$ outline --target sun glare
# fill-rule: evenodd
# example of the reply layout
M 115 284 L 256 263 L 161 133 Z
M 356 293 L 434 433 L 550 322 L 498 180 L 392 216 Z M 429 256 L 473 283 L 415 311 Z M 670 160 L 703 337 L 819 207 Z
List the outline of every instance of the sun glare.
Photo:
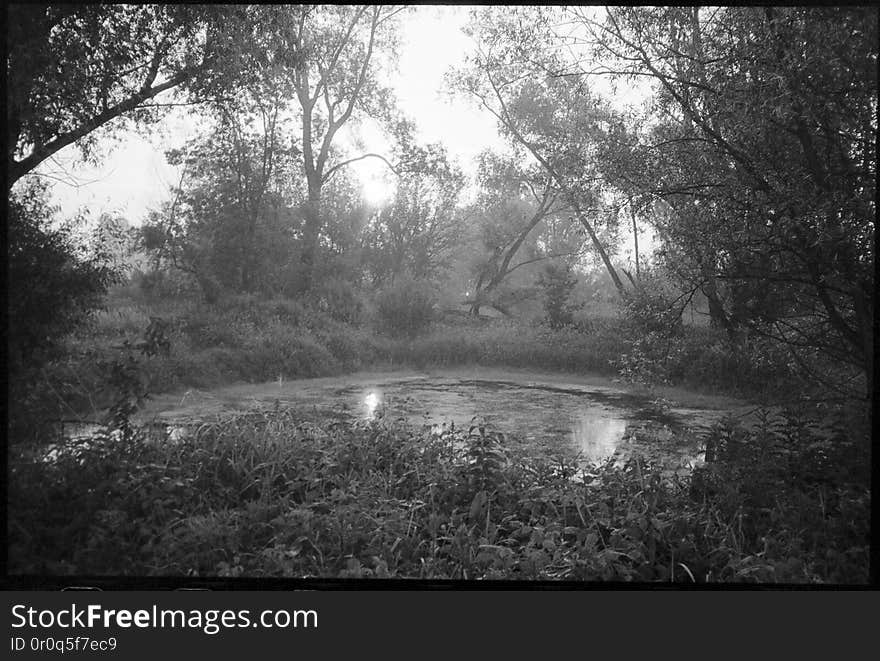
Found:
M 364 200 L 368 205 L 379 207 L 384 206 L 392 200 L 394 193 L 394 186 L 383 178 L 372 176 L 362 178 L 361 183 L 362 195 Z
M 381 395 L 377 392 L 373 391 L 373 392 L 368 393 L 364 399 L 364 403 L 366 411 L 366 417 L 368 420 L 376 417 L 377 410 L 382 400 Z

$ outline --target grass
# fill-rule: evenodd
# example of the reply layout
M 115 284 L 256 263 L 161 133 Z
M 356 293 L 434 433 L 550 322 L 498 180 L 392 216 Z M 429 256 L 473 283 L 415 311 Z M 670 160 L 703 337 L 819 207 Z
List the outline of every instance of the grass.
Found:
M 517 321 L 475 319 L 466 315 L 444 315 L 418 337 L 391 337 L 376 329 L 382 325 L 366 320 L 358 325 L 336 321 L 328 314 L 286 299 L 264 301 L 248 297 L 233 298 L 219 307 L 174 300 L 148 303 L 116 296 L 84 332 L 69 339 L 65 357 L 47 366 L 39 377 L 32 408 L 43 418 L 97 417 L 116 400 L 116 389 L 109 384 L 114 364 L 124 359 L 123 341 L 137 342 L 154 316 L 166 320 L 170 351 L 147 357 L 136 356 L 145 392 L 158 394 L 192 388 L 207 389 L 237 382 L 257 382 L 337 375 L 366 368 L 411 366 L 418 367 L 475 365 L 527 368 L 538 370 L 610 375 L 622 372 L 636 381 L 671 383 L 715 393 L 759 397 L 766 402 L 768 392 L 790 393 L 794 381 L 783 357 L 731 347 L 718 333 L 706 328 L 693 328 L 672 342 L 648 342 L 618 319 L 598 319 L 558 330 Z
M 573 372 L 589 372 L 603 374 L 615 374 L 614 358 L 626 348 L 609 324 L 598 327 L 590 333 L 583 333 L 573 329 L 553 330 L 540 326 L 523 324 L 504 320 L 487 322 L 461 322 L 439 324 L 423 336 L 395 346 L 393 356 L 397 362 L 422 366 L 436 365 L 445 366 L 467 365 L 502 366 Z
M 9 496 L 9 573 L 14 574 L 229 576 L 462 579 L 555 579 L 597 581 L 725 582 L 730 581 L 863 583 L 868 579 L 870 493 L 859 447 L 841 432 L 830 439 L 806 425 L 766 426 L 751 432 L 729 425 L 717 428 L 710 438 L 717 459 L 688 476 L 671 476 L 662 465 L 636 457 L 620 468 L 611 463 L 580 468 L 572 457 L 537 454 L 480 426 L 439 435 L 398 423 L 309 421 L 290 410 L 242 415 L 196 429 L 180 442 L 166 442 L 145 429 L 128 442 L 99 438 L 48 463 L 20 448 L 12 454 Z M 843 471 L 829 482 L 828 465 Z

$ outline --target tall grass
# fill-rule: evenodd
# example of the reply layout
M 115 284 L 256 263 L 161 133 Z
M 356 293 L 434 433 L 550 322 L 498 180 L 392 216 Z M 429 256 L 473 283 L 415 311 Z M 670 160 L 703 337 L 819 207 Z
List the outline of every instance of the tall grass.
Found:
M 614 361 L 626 348 L 610 323 L 596 327 L 588 334 L 572 328 L 553 330 L 546 327 L 500 320 L 486 323 L 472 323 L 440 324 L 421 337 L 393 345 L 392 357 L 397 362 L 422 366 L 434 365 L 451 366 L 471 364 L 490 366 L 505 366 L 574 372 L 594 372 L 610 374 L 615 372 Z

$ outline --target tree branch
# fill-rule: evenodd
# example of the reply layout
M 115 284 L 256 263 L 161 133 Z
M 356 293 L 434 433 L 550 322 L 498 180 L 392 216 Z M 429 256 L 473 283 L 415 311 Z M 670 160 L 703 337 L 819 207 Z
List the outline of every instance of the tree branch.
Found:
M 196 69 L 188 69 L 180 72 L 166 81 L 156 86 L 150 86 L 151 81 L 146 82 L 139 92 L 85 121 L 75 129 L 60 135 L 46 143 L 35 147 L 31 154 L 21 160 L 10 163 L 7 184 L 8 190 L 20 178 L 32 170 L 49 157 L 110 121 L 140 106 L 144 101 L 180 84 L 189 78 L 195 73 Z
M 395 166 L 388 161 L 384 156 L 374 153 L 367 153 L 367 154 L 341 162 L 328 169 L 326 173 L 322 177 L 322 183 L 326 183 L 336 171 L 350 164 L 370 157 L 377 158 L 383 161 L 396 175 L 400 176 L 400 173 Z

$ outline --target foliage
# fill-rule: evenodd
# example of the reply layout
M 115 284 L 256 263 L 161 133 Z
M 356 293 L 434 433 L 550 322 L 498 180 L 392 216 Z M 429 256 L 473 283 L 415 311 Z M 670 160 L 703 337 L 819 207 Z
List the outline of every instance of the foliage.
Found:
M 659 273 L 651 272 L 646 274 L 637 282 L 638 286 L 629 291 L 622 305 L 623 315 L 634 336 L 644 333 L 655 332 L 671 335 L 680 335 L 683 329 L 682 320 L 682 296 L 674 297 L 674 292 Z
M 680 336 L 652 330 L 627 342 L 627 349 L 613 362 L 623 378 L 633 383 L 645 385 L 676 384 L 754 398 L 786 399 L 794 391 L 804 390 L 805 384 L 794 374 L 787 355 L 765 342 L 739 343 L 733 342 L 721 332 L 714 329 L 701 329 Z
M 572 327 L 555 330 L 543 325 L 530 326 L 510 321 L 499 320 L 490 322 L 469 317 L 436 324 L 428 333 L 409 342 L 392 345 L 389 349 L 393 363 L 420 366 L 451 366 L 466 365 L 499 366 L 595 373 L 610 375 L 615 373 L 614 362 L 626 347 L 617 328 L 612 324 L 596 323 L 589 333 L 583 333 Z
M 604 208 L 600 184 L 598 150 L 607 127 L 620 121 L 615 111 L 578 76 L 559 75 L 558 49 L 547 43 L 549 24 L 548 14 L 539 8 L 519 7 L 514 9 L 502 8 L 485 8 L 472 12 L 472 18 L 467 30 L 479 44 L 465 66 L 451 75 L 451 84 L 477 100 L 483 108 L 497 119 L 499 127 L 519 155 L 528 153 L 540 166 L 573 212 L 573 218 L 582 226 L 620 293 L 625 289 L 610 258 L 610 241 L 616 231 L 617 215 Z
M 45 186 L 33 183 L 9 197 L 8 209 L 8 238 L 9 314 L 14 323 L 14 332 L 9 335 L 8 354 L 10 375 L 14 378 L 56 356 L 64 336 L 81 326 L 92 312 L 103 305 L 103 296 L 108 286 L 119 278 L 120 272 L 109 264 L 109 257 L 105 252 L 105 245 L 98 243 L 88 252 L 78 245 L 70 224 L 51 227 L 57 210 L 47 204 Z
M 464 314 L 434 313 L 432 324 L 415 337 L 378 333 L 385 327 L 372 305 L 365 305 L 360 326 L 335 320 L 332 315 L 348 309 L 345 299 L 336 313 L 319 302 L 276 298 L 266 300 L 253 296 L 230 296 L 217 305 L 163 297 L 132 299 L 114 288 L 107 310 L 95 313 L 90 323 L 66 339 L 61 356 L 44 366 L 29 409 L 42 411 L 39 419 L 78 418 L 100 419 L 115 400 L 115 389 L 108 384 L 109 366 L 120 357 L 118 348 L 128 341 L 134 348 L 153 317 L 161 317 L 167 324 L 169 352 L 138 359 L 144 389 L 152 393 L 180 392 L 192 388 L 210 388 L 243 381 L 260 382 L 316 376 L 329 376 L 356 369 L 408 366 L 416 367 L 478 365 L 614 375 L 619 372 L 636 383 L 667 383 L 768 401 L 803 390 L 806 384 L 793 376 L 788 353 L 759 337 L 733 344 L 722 332 L 707 328 L 685 327 L 680 335 L 641 335 L 629 321 L 612 317 L 577 318 L 574 325 L 557 330 L 510 319 L 487 320 Z
M 571 295 L 578 280 L 569 266 L 550 263 L 545 266 L 539 278 L 539 285 L 543 288 L 544 304 L 547 322 L 551 328 L 558 329 L 571 324 L 574 319 L 574 312 L 582 306 L 571 303 Z
M 363 240 L 365 246 L 364 265 L 374 285 L 381 286 L 403 276 L 418 279 L 437 278 L 449 264 L 451 253 L 460 242 L 460 236 L 464 226 L 460 210 L 457 206 L 464 182 L 464 176 L 460 169 L 451 163 L 445 149 L 440 145 L 428 145 L 420 148 L 410 147 L 406 167 L 399 170 L 395 196 L 391 203 L 376 212 L 365 229 Z
M 335 174 L 362 155 L 351 158 L 340 157 L 335 139 L 340 129 L 358 116 L 385 119 L 391 112 L 389 101 L 394 95 L 380 83 L 376 71 L 377 63 L 384 57 L 386 66 L 393 66 L 397 43 L 395 15 L 404 9 L 399 7 L 334 5 L 299 5 L 273 8 L 274 24 L 279 27 L 286 47 L 300 56 L 294 66 L 282 67 L 281 78 L 291 86 L 300 111 L 301 153 L 308 194 L 302 209 L 303 215 L 302 252 L 303 274 L 302 291 L 311 289 L 323 227 L 328 220 L 322 210 L 322 190 Z M 370 154 L 386 160 L 386 156 Z
M 152 317 L 145 331 L 143 340 L 134 346 L 126 339 L 120 349 L 120 356 L 103 366 L 109 371 L 107 382 L 114 400 L 105 417 L 105 426 L 112 432 L 119 432 L 123 440 L 130 440 L 134 435 L 132 416 L 149 396 L 149 392 L 145 382 L 145 370 L 133 351 L 137 349 L 142 357 L 147 358 L 163 353 L 167 355 L 172 344 L 167 336 L 167 322 L 157 317 Z
M 612 74 L 647 76 L 657 84 L 651 119 L 642 130 L 609 132 L 609 147 L 603 160 L 609 177 L 631 194 L 662 199 L 666 209 L 657 218 L 671 262 L 687 285 L 701 287 L 713 306 L 713 318 L 732 331 L 745 327 L 789 347 L 806 370 L 814 352 L 866 374 L 869 392 L 873 363 L 873 230 L 876 163 L 877 15 L 866 8 L 711 8 L 644 7 L 609 9 L 604 24 L 599 24 L 579 10 L 571 10 L 570 17 L 584 28 Z M 852 374 L 833 386 L 851 392 Z
M 45 186 L 33 181 L 10 195 L 8 204 L 7 259 L 9 328 L 6 335 L 9 415 L 7 433 L 12 442 L 23 442 L 41 434 L 49 423 L 44 414 L 47 400 L 51 397 L 41 376 L 45 367 L 64 357 L 66 339 L 77 331 L 82 331 L 94 312 L 104 305 L 104 294 L 109 286 L 120 279 L 122 273 L 113 263 L 110 246 L 98 236 L 90 249 L 85 249 L 77 239 L 70 223 L 59 224 L 53 221 L 57 210 L 47 204 Z
M 501 310 L 508 310 L 505 299 L 524 291 L 535 278 L 530 267 L 550 258 L 574 261 L 583 249 L 583 236 L 567 236 L 557 231 L 559 224 L 570 228 L 570 221 L 558 217 L 566 210 L 557 191 L 542 169 L 522 167 L 515 157 L 485 151 L 480 157 L 478 177 L 479 189 L 478 196 L 471 208 L 475 223 L 476 244 L 471 250 L 468 266 L 476 281 L 468 283 L 468 299 L 473 314 L 478 314 L 482 305 L 492 305 Z
M 865 8 L 737 8 L 625 7 L 600 10 L 573 8 L 474 9 L 468 30 L 477 43 L 467 65 L 450 80 L 496 118 L 513 145 L 533 156 L 565 196 L 621 293 L 625 290 L 614 269 L 602 228 L 613 242 L 620 203 L 630 205 L 653 223 L 661 240 L 661 259 L 673 272 L 685 295 L 699 289 L 708 301 L 712 323 L 735 338 L 746 330 L 783 346 L 808 376 L 848 396 L 859 396 L 872 389 L 873 238 L 876 156 L 877 16 Z M 609 108 L 591 83 L 600 76 L 608 76 L 613 86 L 643 79 L 654 86 L 650 102 L 623 112 Z M 817 365 L 823 361 L 849 366 L 830 383 Z
M 376 298 L 376 308 L 379 322 L 383 329 L 394 337 L 404 336 L 413 337 L 425 331 L 433 320 L 435 312 L 435 293 L 430 283 L 409 278 L 401 278 L 380 292 Z
M 365 314 L 362 296 L 352 284 L 343 278 L 331 277 L 316 283 L 311 294 L 311 298 L 319 310 L 329 315 L 332 320 L 357 326 L 363 321 Z
M 11 463 L 9 573 L 211 576 L 367 577 L 693 582 L 863 583 L 868 580 L 869 491 L 858 475 L 832 487 L 766 463 L 755 473 L 751 459 L 728 456 L 691 476 L 669 477 L 663 466 L 635 457 L 624 465 L 579 466 L 568 457 L 529 453 L 475 421 L 469 430 L 445 430 L 439 434 L 381 421 L 316 425 L 288 410 L 236 417 L 191 429 L 175 442 L 143 429 L 132 442 L 95 439 L 40 462 L 38 455 L 16 455 Z M 789 448 L 789 460 L 824 472 L 815 452 L 798 443 Z M 762 447 L 761 432 L 737 431 L 737 439 Z M 857 466 L 848 441 L 833 459 Z
M 641 385 L 676 384 L 727 392 L 752 399 L 759 398 L 766 401 L 804 391 L 806 385 L 794 368 L 789 354 L 778 344 L 761 337 L 744 335 L 732 337 L 719 328 L 702 328 L 684 325 L 682 315 L 687 299 L 676 291 L 661 269 L 647 270 L 619 306 L 622 314 L 617 328 L 624 347 L 613 361 L 621 376 L 628 381 Z
M 805 410 L 787 409 L 775 415 L 768 410 L 759 411 L 756 428 L 749 430 L 732 420 L 723 420 L 706 439 L 708 463 L 696 470 L 690 486 L 692 498 L 717 503 L 720 510 L 738 514 L 738 543 L 760 542 L 763 551 L 751 557 L 741 572 L 757 580 L 771 581 L 779 568 L 773 566 L 772 558 L 782 559 L 788 570 L 802 572 L 807 576 L 821 575 L 833 582 L 845 582 L 847 569 L 867 550 L 865 532 L 852 524 L 870 511 L 863 485 L 868 485 L 869 447 L 867 430 L 842 417 L 843 411 L 825 411 L 823 420 L 816 422 Z M 813 553 L 812 561 L 806 561 L 804 551 Z M 767 528 L 772 528 L 774 535 L 766 536 Z M 828 515 L 839 511 L 841 519 Z
M 74 142 L 88 158 L 96 144 L 96 130 L 116 119 L 150 122 L 158 117 L 156 105 L 145 103 L 162 92 L 179 86 L 211 68 L 215 74 L 238 62 L 237 58 L 224 59 L 209 51 L 210 45 L 233 39 L 242 13 L 221 6 L 167 5 L 13 4 L 8 11 L 9 58 L 7 65 L 8 145 L 9 187 L 59 150 Z
M 293 232 L 296 228 L 294 208 L 299 201 L 297 190 L 290 185 L 290 171 L 295 167 L 290 152 L 280 146 L 287 138 L 285 122 L 279 118 L 287 107 L 278 90 L 257 88 L 241 91 L 233 102 L 219 103 L 210 119 L 211 130 L 200 133 L 179 150 L 172 150 L 167 155 L 171 163 L 181 167 L 181 178 L 170 200 L 158 211 L 152 213 L 140 230 L 141 246 L 151 258 L 154 271 L 174 269 L 187 273 L 198 283 L 207 300 L 216 300 L 221 291 L 272 293 L 283 288 L 281 273 L 295 247 Z

